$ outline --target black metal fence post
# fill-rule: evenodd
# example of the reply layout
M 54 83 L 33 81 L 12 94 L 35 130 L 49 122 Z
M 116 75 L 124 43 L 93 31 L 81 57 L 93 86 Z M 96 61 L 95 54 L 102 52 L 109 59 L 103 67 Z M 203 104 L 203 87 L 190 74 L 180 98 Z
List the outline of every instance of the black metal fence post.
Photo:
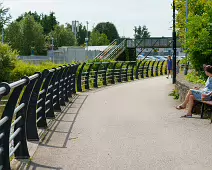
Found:
M 149 61 L 146 69 L 146 76 L 148 79 L 149 75 L 149 68 L 151 61 Z
M 85 89 L 90 89 L 90 73 L 92 68 L 94 64 L 95 63 L 89 63 L 89 67 L 86 74 L 86 78 L 85 82 L 86 84 L 85 85 Z
M 86 64 L 87 63 L 83 63 L 80 68 L 78 72 L 77 85 L 77 90 L 80 92 L 82 92 L 82 74 L 84 67 Z
M 29 103 L 28 110 L 27 110 L 26 127 L 27 140 L 32 141 L 38 141 L 39 139 L 38 133 L 37 130 L 37 113 L 40 109 L 39 107 L 37 110 L 37 105 L 43 100 L 38 100 L 40 90 L 43 83 L 44 78 L 47 76 L 48 72 L 49 71 L 45 71 L 43 72 L 42 72 L 41 76 L 37 81 L 34 88 L 33 88 Z
M 131 62 L 128 62 L 126 68 L 125 72 L 126 70 L 125 75 L 125 81 L 128 82 L 128 78 L 129 72 L 128 74 L 129 67 L 131 64 Z
M 59 79 L 58 77 L 59 81 L 59 95 L 60 105 L 62 106 L 66 106 L 65 100 L 64 85 L 64 80 L 65 82 L 64 78 L 66 67 L 64 66 L 59 66 L 61 67 L 61 71 L 59 75 Z
M 134 80 L 134 68 L 136 64 L 135 60 L 134 62 L 130 63 L 132 64 L 131 76 L 131 80 Z
M 154 77 L 154 66 L 156 62 L 157 61 L 153 61 L 151 68 L 151 76 Z
M 156 72 L 156 76 L 158 76 L 158 73 L 159 69 L 158 69 L 160 61 L 158 61 L 157 64 L 155 72 Z
M 19 146 L 14 153 L 16 159 L 27 159 L 30 157 L 29 154 L 27 146 L 26 137 L 26 130 L 25 132 L 26 126 L 26 119 L 28 106 L 32 91 L 37 81 L 41 74 L 38 74 L 38 73 L 34 75 L 29 77 L 30 78 L 26 77 L 26 78 L 29 83 L 26 87 L 23 94 L 21 99 L 19 105 L 24 104 L 26 105 L 16 113 L 16 118 L 15 120 L 22 118 L 21 120 L 16 123 L 14 127 L 14 131 L 18 131 L 18 129 L 22 129 L 14 139 L 14 146 Z M 20 146 L 19 144 L 20 142 Z
M 63 79 L 63 88 L 64 98 L 65 102 L 69 102 L 68 91 L 69 82 L 68 84 L 69 81 L 69 71 L 71 67 L 70 65 L 66 66 L 67 65 L 63 65 L 65 66 L 64 70 Z
M 50 119 L 54 119 L 55 118 L 54 109 L 54 93 L 55 79 L 56 81 L 55 77 L 57 74 L 55 73 L 57 73 L 56 69 L 51 69 L 53 70 L 49 70 L 53 75 L 49 84 L 49 85 L 46 97 L 46 101 L 48 101 L 50 102 L 46 105 L 48 105 L 48 109 L 49 109 L 46 114 L 46 118 Z
M 107 86 L 107 71 L 110 64 L 111 63 L 103 63 L 105 64 L 104 69 L 105 69 L 103 75 L 104 73 L 103 78 L 103 85 Z
M 114 62 L 112 73 L 112 82 L 110 83 L 115 84 L 115 76 L 116 66 L 118 62 Z
M 96 71 L 95 69 L 94 83 L 94 87 L 97 88 L 98 88 L 98 77 L 99 69 L 102 63 L 94 63 L 97 64 Z
M 164 63 L 166 64 L 165 67 L 165 75 L 167 75 L 167 66 L 168 62 Z
M 125 63 L 126 62 L 122 62 L 119 70 L 119 75 L 118 82 L 122 82 L 122 68 Z
M 163 61 L 161 65 L 160 71 L 160 75 L 164 75 L 163 72 L 163 66 L 165 61 Z
M 72 88 L 72 93 L 75 94 L 76 94 L 76 85 L 77 87 L 76 80 L 77 72 L 80 64 L 77 64 L 73 66 L 72 74 L 71 78 L 72 76 L 71 80 L 72 84 L 71 82 Z
M 147 61 L 144 61 L 141 73 L 141 78 L 144 78 L 144 70 L 146 66 Z
M 41 102 L 37 104 L 38 108 L 42 108 L 37 112 L 37 126 L 41 128 L 47 128 L 46 115 L 46 111 L 50 111 L 48 110 L 47 109 L 47 104 L 51 103 L 49 102 L 51 101 L 46 99 L 48 98 L 46 98 L 49 85 L 50 82 L 52 78 L 53 74 L 53 72 L 49 72 L 49 70 L 44 70 L 45 73 L 46 71 L 46 76 L 45 76 L 43 84 L 40 92 L 39 93 L 39 100 L 41 100 Z
M 68 97 L 72 97 L 73 89 L 73 84 L 72 83 L 74 82 L 72 82 L 74 67 L 74 65 L 69 65 L 69 71 L 68 69 L 66 84 L 67 82 L 67 95 Z
M 140 73 L 140 66 L 142 62 L 142 61 L 143 60 L 139 61 L 136 69 L 136 79 L 137 79 L 141 78 L 139 77 Z
M 58 68 L 57 68 L 55 73 L 55 75 L 56 73 L 55 78 L 54 88 L 53 93 L 54 91 L 53 96 L 53 101 L 54 111 L 58 111 L 59 112 L 61 111 L 60 100 L 60 78 L 62 73 L 61 72 L 63 71 L 61 67 L 60 67 Z

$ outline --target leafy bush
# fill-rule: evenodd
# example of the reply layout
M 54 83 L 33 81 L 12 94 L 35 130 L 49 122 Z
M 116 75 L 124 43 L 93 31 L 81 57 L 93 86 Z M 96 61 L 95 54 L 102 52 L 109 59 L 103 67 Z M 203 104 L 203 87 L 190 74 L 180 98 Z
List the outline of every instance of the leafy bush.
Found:
M 60 65 L 56 64 L 55 64 L 51 62 L 45 62 L 39 65 L 36 65 L 29 63 L 24 62 L 20 60 L 18 60 L 15 65 L 15 68 L 12 70 L 11 75 L 11 80 L 14 81 L 18 80 L 24 76 L 30 76 L 34 74 L 36 72 L 41 72 L 45 69 L 51 69 L 55 67 L 57 67 Z
M 199 71 L 203 70 L 203 64 L 211 64 L 212 62 L 212 49 L 211 51 L 212 43 L 212 35 L 211 33 L 212 27 L 211 23 L 212 19 L 212 5 L 211 1 L 195 0 L 189 0 L 189 16 L 188 20 L 189 20 L 188 24 L 186 24 L 185 5 L 185 0 L 183 1 L 178 0 L 177 2 L 176 0 L 176 7 L 178 12 L 177 16 L 177 20 L 178 34 L 179 37 L 184 49 L 188 49 L 186 51 L 188 54 L 188 58 L 191 63 L 193 68 L 197 71 Z M 188 32 L 186 34 L 186 29 L 184 28 L 188 28 Z
M 188 81 L 196 84 L 200 84 L 205 85 L 206 77 L 201 75 L 197 72 L 194 71 L 190 73 L 186 76 L 186 80 L 188 80 Z
M 0 82 L 6 81 L 4 82 L 6 82 L 10 80 L 11 72 L 15 67 L 16 59 L 17 61 L 18 52 L 14 50 L 13 51 L 9 45 L 0 43 L 0 72 L 1 70 L 0 78 Z

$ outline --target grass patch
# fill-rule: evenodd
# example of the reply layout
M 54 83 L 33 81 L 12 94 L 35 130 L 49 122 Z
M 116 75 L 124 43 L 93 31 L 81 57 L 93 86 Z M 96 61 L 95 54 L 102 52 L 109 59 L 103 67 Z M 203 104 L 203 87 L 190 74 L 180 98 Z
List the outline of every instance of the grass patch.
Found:
M 173 89 L 169 95 L 169 96 L 173 96 L 174 99 L 177 100 L 179 99 L 179 93 L 177 89 Z

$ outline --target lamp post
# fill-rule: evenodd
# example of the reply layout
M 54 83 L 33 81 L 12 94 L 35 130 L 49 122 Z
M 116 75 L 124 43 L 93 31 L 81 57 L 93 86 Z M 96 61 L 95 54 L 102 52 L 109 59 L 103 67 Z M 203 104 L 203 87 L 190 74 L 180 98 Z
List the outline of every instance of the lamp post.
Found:
M 186 0 L 186 40 L 187 40 L 188 26 L 187 28 L 188 20 L 188 0 Z M 188 70 L 189 62 L 187 62 L 185 68 L 184 71 L 184 75 L 187 75 Z M 186 62 L 187 60 L 187 52 L 185 55 L 186 58 Z
M 54 64 L 54 39 L 55 38 L 51 37 L 52 43 L 52 58 Z
M 176 23 L 175 10 L 176 6 L 175 5 L 175 0 L 173 0 L 173 84 L 177 83 L 176 82 Z
M 77 32 L 79 32 L 79 21 L 75 21 L 77 20 L 73 21 L 72 22 L 72 32 L 74 33 L 75 37 L 76 39 L 77 37 Z
M 89 25 L 88 21 L 86 21 L 87 27 L 87 31 L 85 40 L 86 44 L 86 58 L 88 58 L 88 23 Z

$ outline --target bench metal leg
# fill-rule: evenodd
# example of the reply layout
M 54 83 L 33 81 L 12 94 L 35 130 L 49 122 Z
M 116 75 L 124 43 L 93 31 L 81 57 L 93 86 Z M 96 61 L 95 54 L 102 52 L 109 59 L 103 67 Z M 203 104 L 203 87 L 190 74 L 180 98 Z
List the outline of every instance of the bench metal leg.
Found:
M 211 113 L 211 125 L 212 123 L 212 111 Z
M 201 111 L 201 119 L 203 119 L 204 112 L 205 106 L 204 102 L 203 104 L 202 102 Z

